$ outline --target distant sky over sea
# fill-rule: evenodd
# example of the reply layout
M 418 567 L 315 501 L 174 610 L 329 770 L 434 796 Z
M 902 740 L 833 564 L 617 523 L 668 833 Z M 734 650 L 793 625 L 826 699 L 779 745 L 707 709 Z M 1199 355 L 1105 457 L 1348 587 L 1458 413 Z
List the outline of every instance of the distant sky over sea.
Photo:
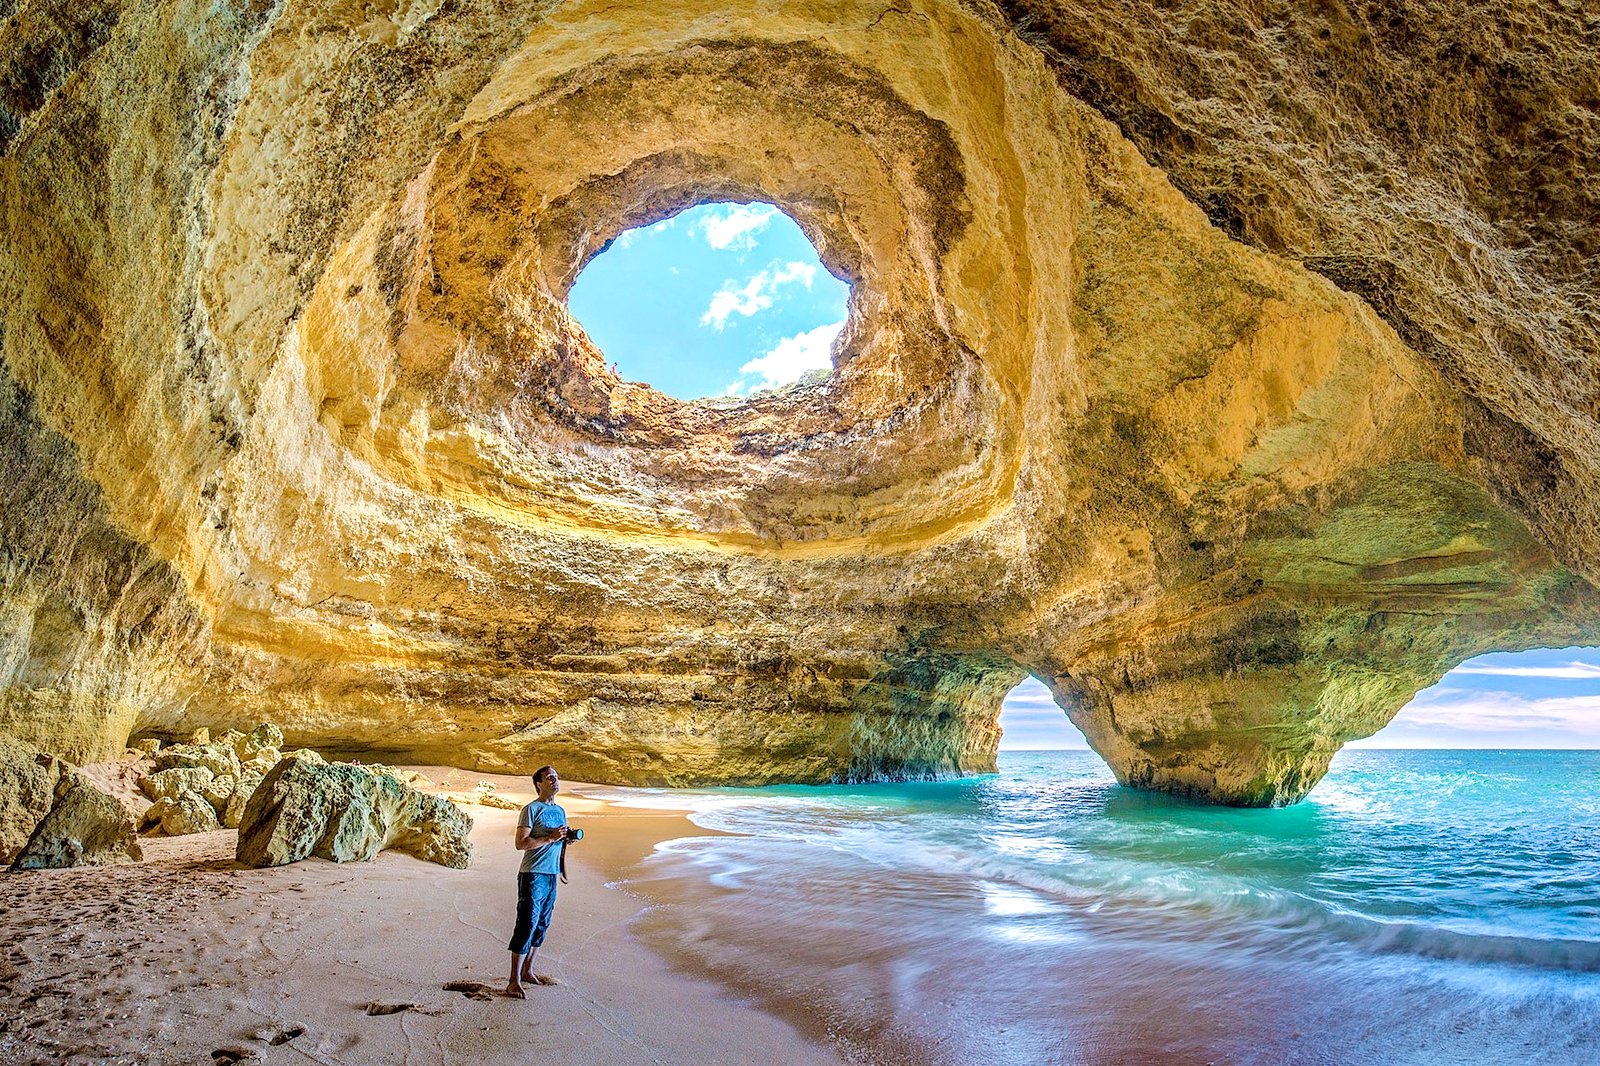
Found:
M 1349 745 L 1360 748 L 1405 747 L 1454 748 L 1600 748 L 1600 648 L 1579 647 L 1512 653 L 1495 653 L 1471 659 L 1449 672 L 1439 683 L 1419 693 L 1391 724 L 1371 738 Z
M 1370 738 L 1349 744 L 1353 748 L 1557 748 L 1580 749 L 1600 748 L 1600 648 L 1573 648 L 1482 655 L 1457 666 L 1435 685 L 1420 692 L 1388 726 Z M 1030 677 L 1007 695 L 1002 710 L 1003 750 L 1036 750 L 1085 748 L 1083 737 L 1054 702 L 1047 687 Z
M 831 371 L 831 346 L 845 323 L 849 288 L 823 268 L 812 245 L 794 222 L 773 205 L 711 203 L 623 234 L 582 271 L 568 299 L 571 311 L 625 379 L 646 382 L 674 397 L 741 396 L 790 384 L 806 374 Z M 1363 748 L 1600 748 L 1600 647 L 1489 654 L 1464 663 L 1419 695 L 1379 734 L 1349 746 Z M 1082 749 L 1086 742 L 1039 681 L 1029 677 L 1005 698 L 1001 718 L 1004 750 Z

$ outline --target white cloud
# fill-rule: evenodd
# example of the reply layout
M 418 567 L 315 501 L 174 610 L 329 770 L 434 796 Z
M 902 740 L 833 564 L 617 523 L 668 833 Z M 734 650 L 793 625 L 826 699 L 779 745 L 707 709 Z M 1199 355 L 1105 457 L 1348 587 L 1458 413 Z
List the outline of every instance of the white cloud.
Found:
M 809 289 L 815 277 L 816 267 L 807 263 L 792 261 L 774 269 L 770 268 L 760 272 L 739 287 L 731 278 L 713 295 L 710 305 L 701 318 L 701 325 L 710 325 L 721 331 L 734 313 L 748 318 L 772 307 L 780 287 L 798 282 Z
M 784 339 L 763 356 L 748 362 L 740 368 L 740 379 L 730 384 L 724 392 L 728 395 L 745 395 L 756 389 L 770 389 L 793 383 L 812 370 L 831 370 L 831 346 L 845 325 L 842 321 L 821 326 Z M 760 381 L 751 380 L 759 375 Z
M 1440 688 L 1419 695 L 1401 714 L 1412 723 L 1497 732 L 1518 730 L 1536 726 L 1590 735 L 1600 740 L 1600 695 L 1531 698 L 1510 692 L 1474 692 L 1458 689 Z
M 746 251 L 754 246 L 754 234 L 760 231 L 779 213 L 776 208 L 765 204 L 730 204 L 723 212 L 708 211 L 697 224 L 697 230 L 714 250 L 725 250 L 732 247 Z
M 1579 661 L 1574 661 L 1561 665 L 1537 666 L 1483 665 L 1471 666 L 1465 665 L 1456 667 L 1451 673 L 1457 674 L 1576 680 L 1600 680 L 1600 666 Z
M 1509 692 L 1477 692 L 1458 688 L 1438 687 L 1422 692 L 1375 736 L 1347 745 L 1355 748 L 1410 747 L 1537 747 L 1586 748 L 1600 747 L 1600 695 L 1532 698 Z

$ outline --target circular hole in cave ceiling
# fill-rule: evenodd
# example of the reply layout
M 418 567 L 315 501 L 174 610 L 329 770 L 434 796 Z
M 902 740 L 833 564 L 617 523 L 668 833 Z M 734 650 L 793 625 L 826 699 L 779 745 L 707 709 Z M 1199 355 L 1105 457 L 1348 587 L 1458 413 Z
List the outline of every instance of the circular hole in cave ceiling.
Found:
M 674 398 L 739 397 L 827 376 L 833 370 L 832 347 L 846 320 L 850 289 L 823 266 L 813 245 L 794 221 L 772 204 L 715 202 L 688 209 L 656 223 L 625 231 L 583 268 L 567 296 L 570 311 L 623 379 L 644 382 Z

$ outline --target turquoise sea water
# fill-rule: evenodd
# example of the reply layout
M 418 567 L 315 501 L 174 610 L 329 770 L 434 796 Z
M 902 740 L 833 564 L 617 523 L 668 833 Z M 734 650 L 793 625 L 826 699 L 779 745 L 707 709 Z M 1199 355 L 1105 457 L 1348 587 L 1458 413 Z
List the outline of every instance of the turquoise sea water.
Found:
M 637 889 L 657 902 L 637 931 L 678 959 L 836 1041 L 865 1062 L 1600 1063 L 1600 751 L 1346 751 L 1306 802 L 1281 810 L 1229 810 L 1121 788 L 1092 752 L 1005 752 L 997 775 L 941 783 L 663 792 L 645 802 L 694 807 L 696 823 L 742 835 L 672 841 L 642 866 Z

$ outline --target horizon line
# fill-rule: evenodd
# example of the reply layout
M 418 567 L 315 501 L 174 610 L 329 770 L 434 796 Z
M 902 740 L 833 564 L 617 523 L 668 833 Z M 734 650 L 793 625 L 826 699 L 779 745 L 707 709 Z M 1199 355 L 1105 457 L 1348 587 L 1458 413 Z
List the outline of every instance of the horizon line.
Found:
M 1390 747 L 1369 746 L 1353 747 L 1341 747 L 1340 751 L 1350 750 L 1361 751 L 1600 751 L 1600 747 L 1518 747 L 1496 746 L 1446 746 L 1442 745 L 1410 746 L 1397 745 Z M 1081 746 L 1066 748 L 999 748 L 998 752 L 1049 752 L 1080 751 L 1098 754 L 1091 747 Z

